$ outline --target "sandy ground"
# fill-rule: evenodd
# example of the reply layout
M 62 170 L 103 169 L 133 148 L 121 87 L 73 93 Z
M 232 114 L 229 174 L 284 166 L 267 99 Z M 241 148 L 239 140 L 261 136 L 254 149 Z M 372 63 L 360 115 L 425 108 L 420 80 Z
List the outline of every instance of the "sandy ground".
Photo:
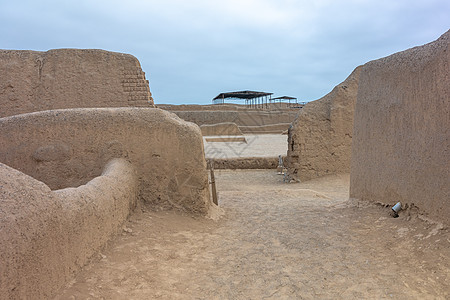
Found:
M 344 175 L 323 178 L 303 183 L 283 184 L 281 177 L 270 170 L 216 170 L 220 204 L 227 214 L 219 221 L 194 218 L 180 212 L 156 212 L 143 208 L 134 214 L 124 227 L 124 232 L 111 242 L 108 246 L 56 299 L 450 299 L 450 234 L 448 228 L 422 220 L 413 212 L 409 217 L 405 211 L 396 219 L 389 217 L 389 208 L 366 204 L 352 204 L 347 201 L 349 177 Z
M 277 134 L 256 134 L 252 135 L 244 135 L 246 139 L 247 143 L 239 142 L 206 142 L 204 137 L 205 157 L 208 158 L 226 158 L 249 157 L 277 157 L 281 155 L 285 156 L 288 148 L 287 141 L 287 135 Z M 207 138 L 212 138 L 208 136 Z

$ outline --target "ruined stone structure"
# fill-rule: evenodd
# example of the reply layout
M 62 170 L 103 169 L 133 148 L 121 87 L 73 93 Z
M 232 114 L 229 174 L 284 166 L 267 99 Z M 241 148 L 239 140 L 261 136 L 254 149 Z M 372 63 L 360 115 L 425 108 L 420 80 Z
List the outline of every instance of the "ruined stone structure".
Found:
M 244 134 L 281 133 L 289 128 L 290 124 L 295 118 L 299 109 L 273 106 L 272 109 L 249 109 L 242 105 L 233 105 L 229 104 L 221 105 L 207 105 L 203 106 L 197 105 L 170 105 L 164 104 L 157 107 L 173 112 L 181 118 L 187 121 L 195 123 L 200 126 L 203 125 L 210 125 L 230 122 L 235 123 Z
M 79 50 L 69 49 L 44 52 L 24 51 L 0 51 L 0 296 L 6 299 L 50 299 L 115 234 L 138 203 L 157 209 L 175 208 L 195 215 L 214 216 L 218 209 L 210 200 L 208 177 L 201 132 L 198 126 L 184 121 L 169 112 L 154 108 L 148 84 L 136 58 L 130 55 L 97 50 Z
M 403 205 L 413 204 L 433 217 L 450 224 L 450 75 L 450 30 L 436 41 L 423 46 L 413 48 L 366 64 L 361 72 L 354 121 L 353 141 L 351 165 L 351 176 L 350 197 L 392 204 L 401 201 Z
M 201 125 L 200 128 L 203 136 L 208 136 L 227 135 L 237 135 L 241 136 L 243 134 L 242 133 L 239 128 L 235 123 L 229 122 L 225 122 L 227 123 L 221 123 L 209 125 Z
M 275 157 L 247 157 L 245 158 L 217 158 L 213 160 L 215 169 L 269 169 L 276 170 L 279 163 L 279 158 Z
M 99 50 L 85 49 L 57 49 L 45 52 L 10 50 L 0 50 L 0 117 L 8 116 L 37 111 L 65 108 L 124 107 L 153 107 L 153 103 L 148 82 L 138 60 L 132 55 Z
M 131 164 L 124 159 L 114 159 L 108 162 L 102 175 L 79 187 L 53 191 L 45 184 L 0 162 L 0 197 L 1 201 L 0 208 L 0 290 L 3 299 L 48 299 L 74 275 L 108 240 L 119 228 L 136 204 L 138 189 L 138 180 Z
M 46 111 L 9 117 L 0 119 L 0 161 L 47 184 L 52 190 L 70 187 L 77 187 L 100 175 L 105 164 L 112 158 L 121 157 L 128 159 L 135 167 L 140 179 L 140 196 L 145 202 L 160 206 L 174 206 L 198 213 L 206 213 L 208 206 L 208 189 L 206 167 L 201 132 L 195 124 L 188 123 L 163 110 L 148 108 L 102 108 L 100 109 L 78 109 Z
M 338 173 L 348 173 L 350 170 L 350 164 L 354 108 L 356 100 L 358 87 L 358 79 L 362 67 L 357 67 L 345 81 L 335 87 L 329 94 L 318 100 L 307 103 L 300 112 L 290 128 L 288 134 L 288 141 L 287 164 L 289 175 L 292 179 L 302 181 L 326 175 Z
M 97 109 L 71 109 L 46 111 L 0 118 L 0 183 L 1 189 L 0 216 L 0 294 L 8 298 L 47 298 L 59 288 L 118 230 L 138 201 L 160 209 L 175 208 L 198 215 L 212 214 L 215 207 L 210 200 L 207 171 L 200 129 L 194 124 L 186 122 L 167 112 L 153 108 L 101 108 Z

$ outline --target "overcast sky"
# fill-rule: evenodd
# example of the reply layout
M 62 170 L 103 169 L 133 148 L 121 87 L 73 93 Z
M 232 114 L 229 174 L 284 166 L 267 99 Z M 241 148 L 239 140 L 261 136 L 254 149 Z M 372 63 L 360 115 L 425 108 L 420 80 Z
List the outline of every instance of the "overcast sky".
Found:
M 129 53 L 139 59 L 148 79 L 156 103 L 191 103 L 208 104 L 219 92 L 246 90 L 273 92 L 277 96 L 295 96 L 301 101 L 308 101 L 320 98 L 348 76 L 354 68 L 371 60 L 433 41 L 450 28 L 450 0 L 219 0 L 117 0 L 38 1 L 0 0 L 0 49 L 26 49 L 43 51 L 56 48 L 94 48 Z

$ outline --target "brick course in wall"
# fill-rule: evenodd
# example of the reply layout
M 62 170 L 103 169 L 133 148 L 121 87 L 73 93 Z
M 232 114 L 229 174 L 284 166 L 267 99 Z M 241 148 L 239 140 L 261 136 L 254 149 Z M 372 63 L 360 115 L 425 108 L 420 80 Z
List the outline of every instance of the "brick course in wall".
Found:
M 69 108 L 133 107 L 155 107 L 147 80 L 138 60 L 132 55 L 101 50 L 85 49 L 57 49 L 44 52 L 17 50 L 0 50 L 0 117 L 47 110 Z

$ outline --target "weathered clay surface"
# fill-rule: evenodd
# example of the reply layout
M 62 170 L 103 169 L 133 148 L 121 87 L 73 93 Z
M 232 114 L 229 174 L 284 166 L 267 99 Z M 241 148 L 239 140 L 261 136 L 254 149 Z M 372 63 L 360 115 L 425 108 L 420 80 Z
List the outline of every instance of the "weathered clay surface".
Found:
M 288 128 L 291 123 L 295 118 L 300 108 L 290 107 L 283 103 L 272 103 L 271 105 L 257 108 L 244 105 L 231 104 L 209 105 L 172 105 L 164 104 L 158 105 L 158 107 L 172 112 L 176 114 L 181 118 L 187 121 L 195 123 L 200 126 L 224 123 L 235 123 L 244 134 L 264 134 L 281 133 Z
M 350 197 L 392 204 L 401 201 L 403 205 L 413 203 L 422 210 L 450 225 L 450 131 L 450 48 L 450 30 L 438 40 L 429 44 L 404 51 L 366 64 L 361 73 L 355 114 L 352 157 Z
M 140 182 L 139 196 L 146 202 L 162 208 L 176 207 L 195 213 L 205 214 L 209 208 L 209 191 L 202 137 L 198 126 L 184 121 L 172 114 L 162 110 L 151 108 L 100 108 L 98 109 L 73 109 L 48 111 L 19 115 L 0 119 L 0 161 L 45 183 L 52 189 L 59 189 L 69 187 L 77 187 L 100 175 L 105 163 L 112 158 L 119 157 L 127 158 L 135 167 L 138 173 Z
M 226 143 L 227 147 L 228 145 L 229 147 L 230 143 L 245 143 L 246 145 L 247 141 L 246 138 L 243 136 L 208 136 L 210 137 L 205 137 L 205 142 L 211 143 L 210 142 Z
M 244 135 L 245 141 L 239 142 L 214 142 L 208 142 L 209 137 L 204 137 L 205 155 L 207 159 L 211 158 L 215 159 L 222 158 L 240 158 L 263 157 L 277 157 L 280 155 L 285 155 L 287 147 L 287 137 L 280 134 L 256 134 L 254 135 Z M 218 139 L 219 137 L 210 137 L 212 138 Z
M 227 109 L 225 110 L 219 110 L 223 107 L 220 105 L 215 105 L 216 110 L 209 109 L 202 111 L 198 110 L 186 111 L 187 110 L 179 111 L 171 111 L 184 120 L 195 123 L 198 125 L 223 123 L 227 122 L 231 122 L 235 123 L 239 126 L 258 126 L 285 123 L 290 123 L 295 119 L 298 109 L 282 110 L 246 110 L 242 109 L 232 110 Z
M 0 50 L 0 117 L 45 110 L 68 108 L 113 107 L 152 107 L 153 103 L 148 82 L 138 60 L 133 55 L 90 49 L 57 49 L 45 52 L 14 50 Z
M 281 123 L 279 124 L 273 124 L 257 126 L 239 126 L 239 128 L 243 133 L 248 134 L 254 134 L 263 133 L 261 134 L 268 133 L 278 133 L 282 134 L 285 130 L 286 132 L 292 123 Z
M 227 123 L 220 123 L 208 125 L 201 125 L 200 128 L 203 136 L 210 136 L 229 135 L 237 135 L 242 136 L 242 132 L 241 131 L 235 123 L 229 122 L 225 122 Z
M 80 187 L 53 191 L 45 184 L 21 172 L 0 163 L 0 298 L 5 299 L 48 299 L 74 275 L 118 230 L 136 204 L 139 183 L 133 166 L 124 159 L 112 159 L 106 166 L 102 174 Z
M 176 208 L 196 214 L 214 216 L 215 211 L 209 197 L 209 187 L 201 133 L 197 125 L 183 121 L 173 114 L 154 108 L 82 108 L 45 111 L 0 118 L 0 252 L 0 294 L 7 299 L 48 299 L 90 259 L 119 228 L 139 199 L 154 209 Z
M 292 179 L 303 181 L 322 176 L 338 173 L 348 173 L 350 170 L 350 164 L 354 108 L 357 96 L 358 84 L 358 78 L 362 67 L 357 67 L 345 81 L 335 87 L 329 94 L 318 100 L 307 103 L 299 113 L 289 130 L 287 161 L 288 170 Z
M 450 299 L 450 263 L 449 238 L 450 230 L 423 221 L 412 211 L 410 220 L 402 211 L 399 218 L 390 218 L 388 208 L 366 202 L 348 201 L 349 175 L 332 175 L 297 184 L 285 184 L 275 170 L 216 170 L 215 175 L 220 207 L 226 208 L 227 216 L 224 222 L 212 223 L 207 220 L 173 213 L 149 212 L 133 214 L 126 226 L 134 232 L 117 237 L 103 253 L 104 257 L 83 270 L 72 285 L 59 294 L 55 300 L 80 299 L 131 299 L 136 300 L 159 299 L 396 299 Z
M 213 160 L 215 169 L 271 169 L 276 170 L 279 163 L 279 157 L 247 157 L 245 158 L 218 158 Z

